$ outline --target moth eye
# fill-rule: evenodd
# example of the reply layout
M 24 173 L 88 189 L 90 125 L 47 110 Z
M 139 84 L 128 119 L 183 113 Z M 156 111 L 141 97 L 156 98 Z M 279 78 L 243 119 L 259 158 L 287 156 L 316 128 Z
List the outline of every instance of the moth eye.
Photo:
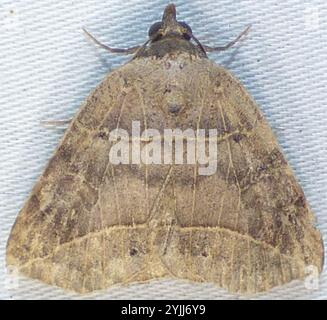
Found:
M 192 34 L 192 30 L 190 26 L 186 23 L 182 21 L 179 21 L 179 25 L 186 29 L 188 34 Z
M 154 35 L 158 32 L 162 25 L 162 22 L 157 22 L 153 24 L 150 28 L 148 32 L 149 37 L 153 36 Z

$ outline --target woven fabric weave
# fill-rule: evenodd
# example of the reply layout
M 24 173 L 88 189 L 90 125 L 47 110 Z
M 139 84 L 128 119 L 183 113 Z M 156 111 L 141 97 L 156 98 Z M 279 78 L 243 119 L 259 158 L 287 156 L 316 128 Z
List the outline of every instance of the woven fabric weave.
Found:
M 109 54 L 93 45 L 84 36 L 80 27 L 84 26 L 100 40 L 114 47 L 128 47 L 143 43 L 146 39 L 149 26 L 160 18 L 167 1 L 160 0 L 149 1 L 137 0 L 125 1 L 113 0 L 102 1 L 88 0 L 73 1 L 33 0 L 0 0 L 0 220 L 0 299 L 77 299 L 81 296 L 30 279 L 8 276 L 5 266 L 5 249 L 10 230 L 23 203 L 54 150 L 64 130 L 43 128 L 40 124 L 41 120 L 71 118 L 92 89 L 97 85 L 106 74 L 130 58 Z M 317 224 L 325 239 L 327 234 L 327 45 L 327 2 L 323 0 L 292 0 L 278 1 L 272 0 L 254 1 L 212 0 L 190 1 L 176 0 L 179 19 L 187 21 L 200 41 L 210 45 L 221 45 L 235 38 L 247 25 L 252 24 L 252 31 L 245 41 L 224 53 L 209 54 L 212 59 L 230 69 L 244 84 L 260 105 L 277 135 L 317 217 Z M 166 280 L 106 290 L 84 297 L 102 299 L 240 299 L 246 298 L 231 294 L 210 284 L 194 284 L 184 281 Z M 309 289 L 300 281 L 296 281 L 267 293 L 248 297 L 255 299 L 327 299 L 327 274 L 325 269 L 320 278 L 319 289 Z

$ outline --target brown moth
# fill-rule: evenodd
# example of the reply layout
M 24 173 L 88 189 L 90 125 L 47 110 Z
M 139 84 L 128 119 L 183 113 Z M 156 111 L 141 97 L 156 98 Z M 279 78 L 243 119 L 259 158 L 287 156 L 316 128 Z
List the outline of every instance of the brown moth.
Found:
M 295 279 L 304 279 L 307 267 L 313 267 L 320 273 L 323 266 L 324 251 L 321 235 L 313 224 L 314 217 L 302 190 L 285 158 L 271 129 L 257 105 L 241 84 L 229 71 L 209 60 L 205 52 L 224 50 L 234 44 L 243 34 L 227 46 L 213 48 L 200 44 L 187 24 L 176 20 L 176 7 L 172 4 L 165 9 L 162 21 L 154 24 L 149 31 L 149 39 L 143 46 L 126 49 L 112 49 L 97 42 L 111 52 L 135 54 L 132 60 L 109 74 L 87 99 L 71 123 L 61 142 L 20 213 L 12 230 L 7 247 L 7 265 L 16 268 L 23 274 L 50 284 L 83 293 L 106 288 L 116 284 L 125 284 L 163 278 L 175 278 L 201 282 L 211 282 L 232 292 L 253 293 L 267 290 Z M 153 164 L 112 164 L 109 160 L 110 149 L 114 142 L 109 139 L 109 133 L 119 127 L 131 133 L 133 121 L 140 121 L 142 131 L 153 127 L 161 132 L 166 128 L 216 129 L 218 133 L 217 144 L 217 172 L 211 175 L 198 175 L 199 165 Z M 142 147 L 149 141 L 138 140 Z

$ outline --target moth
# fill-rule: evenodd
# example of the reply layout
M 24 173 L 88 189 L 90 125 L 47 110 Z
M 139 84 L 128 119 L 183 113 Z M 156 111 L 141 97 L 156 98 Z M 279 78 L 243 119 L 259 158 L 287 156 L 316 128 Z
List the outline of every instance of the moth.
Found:
M 143 45 L 127 49 L 110 48 L 93 39 L 110 52 L 134 55 L 132 60 L 110 73 L 90 95 L 70 124 L 62 140 L 19 214 L 7 244 L 7 265 L 18 269 L 22 274 L 56 286 L 82 293 L 105 289 L 116 284 L 126 284 L 164 278 L 176 278 L 199 282 L 210 282 L 231 292 L 250 293 L 265 291 L 296 279 L 304 279 L 308 267 L 315 268 L 319 275 L 323 266 L 324 253 L 321 235 L 314 225 L 314 216 L 300 187 L 270 127 L 256 103 L 243 86 L 229 71 L 208 59 L 207 52 L 225 50 L 238 41 L 249 29 L 225 47 L 211 47 L 201 44 L 186 23 L 177 20 L 175 6 L 171 4 L 165 8 L 162 21 L 154 23 L 149 30 L 149 39 Z M 134 162 L 113 164 L 109 156 L 115 142 L 109 136 L 114 129 L 121 129 L 130 134 L 138 120 L 141 132 L 151 127 L 161 133 L 167 128 L 184 130 L 215 129 L 217 133 L 216 172 L 210 175 L 199 175 L 200 163 L 178 165 L 174 163 L 148 164 Z M 144 148 L 150 142 L 141 138 L 133 142 Z

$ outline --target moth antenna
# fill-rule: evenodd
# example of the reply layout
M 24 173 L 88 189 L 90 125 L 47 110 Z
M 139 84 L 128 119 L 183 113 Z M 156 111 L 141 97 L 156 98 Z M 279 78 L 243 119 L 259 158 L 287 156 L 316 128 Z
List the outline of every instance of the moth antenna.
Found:
M 203 45 L 204 50 L 207 52 L 211 52 L 218 51 L 216 52 L 223 51 L 224 51 L 228 49 L 234 45 L 238 42 L 249 33 L 251 26 L 250 24 L 242 33 L 240 33 L 238 37 L 226 45 L 224 46 L 216 47 L 212 47 L 205 45 Z
M 206 53 L 206 51 L 204 47 L 201 43 L 193 34 L 189 34 L 189 35 L 197 44 L 203 52 L 205 55 L 206 56 L 207 56 Z
M 55 120 L 42 120 L 40 124 L 46 127 L 52 127 L 61 126 L 65 126 L 70 124 L 72 120 L 72 117 L 71 119 Z
M 125 49 L 116 48 L 112 48 L 104 44 L 99 41 L 92 35 L 83 27 L 82 29 L 87 36 L 94 42 L 102 48 L 110 52 L 110 53 L 129 54 L 133 54 L 137 52 L 137 50 L 141 48 L 141 46 L 137 46 Z

